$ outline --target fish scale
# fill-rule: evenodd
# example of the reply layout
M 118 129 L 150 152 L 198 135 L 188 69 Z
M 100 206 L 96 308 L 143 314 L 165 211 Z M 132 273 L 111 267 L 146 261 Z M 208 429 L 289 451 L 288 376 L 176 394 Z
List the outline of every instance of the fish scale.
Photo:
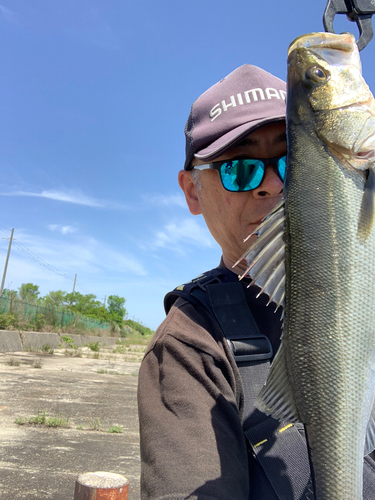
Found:
M 374 336 L 371 330 L 375 322 L 375 308 L 370 291 L 375 289 L 375 260 L 368 257 L 374 255 L 374 235 L 363 244 L 358 241 L 357 232 L 364 182 L 364 178 L 355 171 L 345 172 L 327 151 L 319 156 L 314 150 L 305 152 L 304 158 L 294 157 L 295 146 L 292 138 L 289 144 L 290 164 L 296 163 L 301 171 L 296 176 L 292 170 L 286 186 L 286 214 L 288 229 L 286 236 L 286 273 L 290 278 L 287 283 L 283 340 L 289 345 L 293 384 L 302 420 L 305 424 L 315 476 L 317 499 L 361 499 L 364 438 L 371 407 L 365 404 L 368 375 L 362 368 L 370 365 L 374 355 Z M 340 457 L 346 457 L 346 468 L 342 467 Z M 303 144 L 300 136 L 296 135 L 295 140 Z M 308 191 L 305 197 L 298 194 Z
M 252 261 L 262 254 L 262 235 L 271 230 L 283 210 L 284 234 L 275 238 L 275 251 L 285 246 L 285 301 L 278 302 L 284 309 L 284 322 L 281 346 L 275 358 L 266 384 L 259 397 L 260 409 L 284 421 L 302 421 L 306 430 L 316 500 L 362 500 L 363 456 L 375 449 L 374 428 L 375 346 L 375 267 L 374 192 L 375 109 L 373 97 L 362 77 L 358 52 L 353 35 L 319 33 L 299 37 L 289 48 L 287 114 L 288 159 L 283 201 L 266 219 L 257 230 L 258 239 L 244 256 L 249 265 L 248 273 L 252 278 Z M 280 283 L 280 273 L 261 259 L 257 269 L 263 269 L 260 281 L 266 284 L 264 291 L 271 297 Z

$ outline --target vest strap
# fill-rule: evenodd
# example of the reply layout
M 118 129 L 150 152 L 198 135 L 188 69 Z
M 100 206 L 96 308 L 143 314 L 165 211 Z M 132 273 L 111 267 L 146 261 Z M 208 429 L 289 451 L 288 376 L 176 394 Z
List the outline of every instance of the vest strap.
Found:
M 268 419 L 253 427 L 246 430 L 245 434 L 252 448 L 254 454 L 261 465 L 279 500 L 313 500 L 314 496 L 310 474 L 310 469 L 308 451 L 306 441 L 295 425 L 286 422 L 281 423 L 272 418 Z

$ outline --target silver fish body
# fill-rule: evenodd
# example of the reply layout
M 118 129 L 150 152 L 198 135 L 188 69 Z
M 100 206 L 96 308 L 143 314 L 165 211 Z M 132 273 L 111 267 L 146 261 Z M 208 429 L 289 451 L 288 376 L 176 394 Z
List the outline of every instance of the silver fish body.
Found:
M 287 131 L 288 143 L 288 163 L 284 194 L 284 206 L 277 207 L 257 231 L 258 238 L 246 258 L 250 265 L 249 274 L 275 302 L 284 306 L 284 322 L 281 346 L 274 360 L 268 380 L 260 395 L 260 408 L 281 420 L 299 421 L 305 424 L 311 462 L 316 500 L 362 500 L 363 457 L 375 448 L 374 427 L 375 347 L 375 271 L 374 186 L 375 110 L 373 97 L 362 77 L 357 49 L 352 35 L 316 34 L 299 37 L 290 47 L 288 63 Z M 284 238 L 272 237 L 279 231 L 280 223 L 284 223 Z M 269 257 L 275 255 L 275 238 L 281 250 L 277 258 Z

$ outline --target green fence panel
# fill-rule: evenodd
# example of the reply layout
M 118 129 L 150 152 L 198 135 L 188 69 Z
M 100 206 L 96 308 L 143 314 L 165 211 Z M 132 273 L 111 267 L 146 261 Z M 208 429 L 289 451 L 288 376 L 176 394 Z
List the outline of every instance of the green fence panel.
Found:
M 89 328 L 110 329 L 110 323 L 101 321 L 95 318 L 90 318 L 78 313 L 74 313 L 62 307 L 52 306 L 42 301 L 38 303 L 35 299 L 35 304 L 33 308 L 26 297 L 26 301 L 22 301 L 15 297 L 8 294 L 4 289 L 3 294 L 0 298 L 0 313 L 14 313 L 27 320 L 34 320 L 37 314 L 43 315 L 48 321 L 50 323 L 57 326 L 63 326 L 82 323 L 85 328 Z

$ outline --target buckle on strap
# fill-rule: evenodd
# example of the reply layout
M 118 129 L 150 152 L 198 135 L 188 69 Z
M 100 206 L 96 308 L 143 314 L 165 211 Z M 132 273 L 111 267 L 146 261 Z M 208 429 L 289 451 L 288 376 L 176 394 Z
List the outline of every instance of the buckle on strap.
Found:
M 259 336 L 255 336 L 251 338 L 233 339 L 226 339 L 229 347 L 236 362 L 236 363 L 245 362 L 249 362 L 266 360 L 271 358 L 273 354 L 272 346 L 269 340 L 266 336 L 259 334 Z
M 206 292 L 206 287 L 207 285 L 216 284 L 220 284 L 221 282 L 222 281 L 218 278 L 224 274 L 222 273 L 218 272 L 213 275 L 210 273 L 201 275 L 191 281 L 191 283 L 193 283 L 205 292 Z

